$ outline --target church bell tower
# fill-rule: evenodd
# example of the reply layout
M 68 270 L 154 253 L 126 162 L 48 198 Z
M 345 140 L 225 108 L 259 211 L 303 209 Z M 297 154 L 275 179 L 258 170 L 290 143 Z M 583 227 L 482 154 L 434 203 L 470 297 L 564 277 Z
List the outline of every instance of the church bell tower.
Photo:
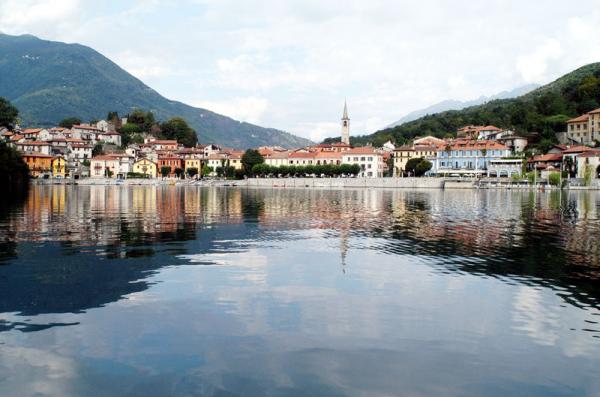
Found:
M 348 113 L 346 101 L 345 101 L 344 105 L 343 116 L 341 120 L 342 122 L 341 138 L 341 142 L 349 145 L 350 143 L 350 118 L 348 117 Z

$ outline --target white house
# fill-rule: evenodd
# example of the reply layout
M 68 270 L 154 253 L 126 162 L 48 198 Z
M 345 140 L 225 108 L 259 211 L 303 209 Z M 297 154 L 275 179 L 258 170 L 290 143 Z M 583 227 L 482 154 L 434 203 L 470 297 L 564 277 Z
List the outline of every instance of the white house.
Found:
M 383 154 L 371 147 L 357 147 L 344 152 L 342 152 L 342 164 L 355 164 L 359 165 L 361 170 L 358 176 L 361 177 L 367 177 L 374 178 L 383 176 L 384 166 Z
M 486 173 L 490 161 L 511 156 L 511 152 L 509 148 L 502 144 L 496 141 L 484 140 L 468 140 L 458 140 L 443 149 L 438 151 L 436 156 L 428 160 L 432 161 L 432 169 L 427 173 L 431 175 L 451 174 L 468 175 L 481 175 Z

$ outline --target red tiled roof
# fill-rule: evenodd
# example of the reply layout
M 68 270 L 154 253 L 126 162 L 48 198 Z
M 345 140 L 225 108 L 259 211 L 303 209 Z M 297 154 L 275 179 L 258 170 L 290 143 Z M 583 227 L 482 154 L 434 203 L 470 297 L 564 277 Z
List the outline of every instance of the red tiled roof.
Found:
M 347 151 L 343 152 L 343 155 L 362 154 L 368 154 L 375 155 L 380 153 L 376 153 L 374 148 L 372 147 L 364 146 L 366 147 L 358 147 L 350 149 Z
M 95 127 L 80 125 L 73 125 L 72 127 L 73 129 L 77 129 L 90 130 L 97 131 L 101 132 L 102 130 Z
M 593 114 L 600 113 L 600 108 L 596 108 L 598 109 L 595 109 L 589 112 L 588 114 Z
M 580 146 L 574 146 L 564 151 L 563 150 L 563 154 L 580 153 L 590 151 L 591 151 L 595 150 L 587 146 L 583 146 L 579 145 Z
M 568 120 L 567 123 L 583 122 L 587 122 L 589 120 L 589 116 L 588 114 L 584 114 L 584 115 L 579 116 L 575 118 Z

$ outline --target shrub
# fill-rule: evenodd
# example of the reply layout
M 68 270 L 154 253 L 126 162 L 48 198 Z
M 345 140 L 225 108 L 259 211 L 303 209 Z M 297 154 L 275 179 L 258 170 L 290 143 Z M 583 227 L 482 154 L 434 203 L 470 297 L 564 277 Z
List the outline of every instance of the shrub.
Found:
M 548 178 L 549 184 L 553 186 L 559 186 L 561 179 L 561 174 L 558 172 L 554 172 L 550 174 Z

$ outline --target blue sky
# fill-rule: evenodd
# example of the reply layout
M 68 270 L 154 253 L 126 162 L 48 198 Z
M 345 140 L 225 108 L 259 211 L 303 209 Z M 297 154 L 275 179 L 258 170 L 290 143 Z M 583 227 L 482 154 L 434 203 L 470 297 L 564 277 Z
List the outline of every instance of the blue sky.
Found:
M 586 63 L 600 61 L 600 5 L 598 1 L 578 1 L 576 6 L 566 1 L 434 1 L 323 1 L 310 0 L 262 1 L 200 0 L 168 1 L 0 0 L 0 31 L 11 34 L 31 33 L 46 39 L 82 43 L 99 51 L 168 98 L 207 108 L 237 119 L 286 130 L 315 140 L 338 135 L 343 102 L 347 97 L 353 134 L 371 132 L 383 127 L 411 111 L 445 99 L 467 100 L 532 83 L 545 83 Z

